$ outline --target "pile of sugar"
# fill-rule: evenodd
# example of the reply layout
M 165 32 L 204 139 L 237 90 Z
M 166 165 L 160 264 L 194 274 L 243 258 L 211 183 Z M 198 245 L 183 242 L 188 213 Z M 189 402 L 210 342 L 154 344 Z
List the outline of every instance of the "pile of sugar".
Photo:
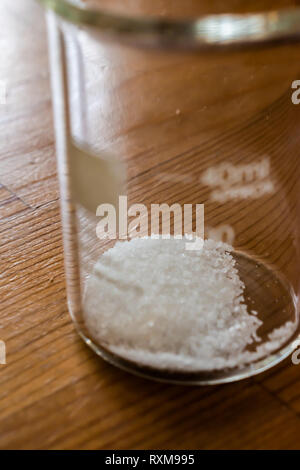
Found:
M 291 334 L 296 326 L 291 321 L 273 331 L 268 342 L 260 345 L 253 351 L 247 351 L 247 346 L 260 340 L 256 332 L 262 323 L 254 311 L 248 312 L 243 295 L 244 285 L 235 266 L 235 261 L 230 252 L 233 248 L 223 243 L 205 239 L 202 251 L 189 251 L 185 249 L 186 239 L 165 239 L 137 238 L 123 242 L 117 242 L 114 247 L 104 253 L 96 264 L 94 273 L 88 281 L 84 300 L 85 324 L 93 339 L 115 354 L 145 366 L 163 369 L 186 371 L 209 370 L 240 366 L 262 357 L 281 346 Z

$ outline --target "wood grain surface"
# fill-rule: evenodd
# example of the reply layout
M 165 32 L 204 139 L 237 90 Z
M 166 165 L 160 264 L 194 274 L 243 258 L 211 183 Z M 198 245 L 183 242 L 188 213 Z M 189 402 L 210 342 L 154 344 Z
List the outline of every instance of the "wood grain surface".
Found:
M 0 43 L 1 47 L 0 80 L 6 83 L 6 103 L 0 105 L 0 212 L 1 220 L 0 257 L 0 340 L 5 341 L 7 350 L 7 365 L 0 365 L 0 449 L 274 449 L 300 449 L 300 367 L 292 365 L 290 358 L 276 368 L 253 379 L 218 387 L 188 387 L 160 384 L 134 377 L 109 365 L 94 355 L 77 336 L 67 310 L 64 279 L 63 258 L 50 93 L 47 48 L 43 11 L 34 2 L 21 0 L 0 0 Z

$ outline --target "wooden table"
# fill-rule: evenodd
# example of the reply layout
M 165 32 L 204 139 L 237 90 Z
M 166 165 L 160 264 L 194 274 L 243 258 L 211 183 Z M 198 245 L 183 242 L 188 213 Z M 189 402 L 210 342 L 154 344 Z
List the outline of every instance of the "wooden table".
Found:
M 276 368 L 256 378 L 225 386 L 211 387 L 185 387 L 160 384 L 137 378 L 112 367 L 95 356 L 77 336 L 67 310 L 64 279 L 62 245 L 53 133 L 45 27 L 42 10 L 34 3 L 21 0 L 1 0 L 0 13 L 0 43 L 1 47 L 0 80 L 6 84 L 6 104 L 0 104 L 0 213 L 1 219 L 0 340 L 5 341 L 7 350 L 7 365 L 0 365 L 0 448 L 5 449 L 167 449 L 267 449 L 300 449 L 300 366 L 292 365 L 290 358 Z

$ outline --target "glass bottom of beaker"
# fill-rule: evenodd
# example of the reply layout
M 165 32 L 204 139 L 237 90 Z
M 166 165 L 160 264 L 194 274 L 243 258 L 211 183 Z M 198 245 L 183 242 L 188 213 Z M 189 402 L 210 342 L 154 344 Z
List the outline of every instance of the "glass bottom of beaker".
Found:
M 84 325 L 77 323 L 77 327 L 80 335 L 86 343 L 90 347 L 100 356 L 112 364 L 125 370 L 143 377 L 160 381 L 185 384 L 197 384 L 201 385 L 218 384 L 240 380 L 260 373 L 276 365 L 292 353 L 299 343 L 295 340 L 300 339 L 296 297 L 291 287 L 285 280 L 278 276 L 276 270 L 249 256 L 240 252 L 232 252 L 241 279 L 245 285 L 244 296 L 248 311 L 256 311 L 259 319 L 262 323 L 257 332 L 261 340 L 248 346 L 249 351 L 254 351 L 257 347 L 261 348 L 266 343 L 270 343 L 269 334 L 282 327 L 285 332 L 284 326 L 288 321 L 293 323 L 279 341 L 278 347 L 260 355 L 259 359 L 231 368 L 204 370 L 180 370 L 162 369 L 139 363 L 114 353 L 108 347 L 97 343 Z

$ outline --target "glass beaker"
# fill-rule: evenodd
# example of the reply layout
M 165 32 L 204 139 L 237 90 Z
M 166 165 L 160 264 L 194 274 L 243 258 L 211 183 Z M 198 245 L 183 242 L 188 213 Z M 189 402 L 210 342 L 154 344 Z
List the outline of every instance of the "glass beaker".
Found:
M 42 0 L 47 8 L 50 51 L 68 302 L 71 315 L 81 336 L 100 356 L 125 369 L 148 377 L 175 382 L 204 384 L 230 381 L 256 374 L 278 363 L 297 347 L 299 338 L 298 307 L 300 268 L 299 220 L 300 118 L 298 103 L 300 12 L 298 8 L 263 12 L 272 2 L 262 2 L 257 13 L 248 13 L 245 2 L 223 2 L 209 7 L 190 0 L 182 13 L 182 2 L 143 2 L 114 2 L 114 11 L 108 1 L 100 0 L 94 2 Z M 192 232 L 191 244 L 206 239 L 198 251 L 186 248 L 188 241 L 179 237 Z M 285 7 L 294 2 L 282 1 L 276 6 Z M 161 234 L 164 222 L 170 229 Z M 154 221 L 153 206 L 159 218 Z

